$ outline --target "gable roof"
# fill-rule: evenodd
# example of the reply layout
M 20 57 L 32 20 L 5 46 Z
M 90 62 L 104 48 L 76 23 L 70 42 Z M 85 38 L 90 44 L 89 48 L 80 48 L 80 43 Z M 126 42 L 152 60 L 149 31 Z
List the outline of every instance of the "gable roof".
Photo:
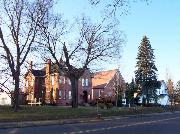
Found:
M 114 76 L 117 72 L 119 70 L 115 69 L 113 70 L 103 71 L 95 73 L 93 78 L 92 79 L 92 85 L 93 89 L 100 89 L 101 87 L 101 89 L 105 87 Z

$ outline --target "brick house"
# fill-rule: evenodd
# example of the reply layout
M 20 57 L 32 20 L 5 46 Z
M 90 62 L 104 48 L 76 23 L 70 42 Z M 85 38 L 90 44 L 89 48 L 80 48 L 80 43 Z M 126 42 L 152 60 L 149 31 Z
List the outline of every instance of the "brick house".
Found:
M 24 77 L 25 81 L 25 85 L 24 89 L 26 94 L 27 94 L 27 96 L 26 100 L 29 102 L 40 101 L 44 100 L 45 94 L 44 95 L 45 91 L 45 71 L 43 70 L 36 70 L 32 69 L 32 62 L 31 60 L 29 68 L 27 72 Z
M 25 75 L 25 91 L 28 95 L 27 94 L 27 99 L 30 103 L 30 101 L 35 101 L 39 100 L 43 101 L 48 104 L 67 105 L 71 105 L 71 83 L 69 79 L 65 76 L 61 70 L 59 70 L 57 65 L 52 63 L 51 60 L 48 60 L 45 67 L 41 70 L 36 70 L 32 69 L 32 62 L 30 63 L 30 67 L 28 71 Z M 79 104 L 89 103 L 87 102 L 91 100 L 92 97 L 91 92 L 92 83 L 91 74 L 89 70 L 86 70 L 82 77 L 79 79 L 78 90 L 79 94 L 78 98 Z
M 126 90 L 125 82 L 123 78 L 118 69 L 114 69 L 114 70 L 103 71 L 95 73 L 92 79 L 92 99 L 94 100 L 100 98 L 107 98 L 111 100 L 111 101 L 115 103 L 116 99 L 117 90 L 117 86 L 119 86 L 122 91 L 123 97 L 124 99 L 125 97 L 125 88 Z

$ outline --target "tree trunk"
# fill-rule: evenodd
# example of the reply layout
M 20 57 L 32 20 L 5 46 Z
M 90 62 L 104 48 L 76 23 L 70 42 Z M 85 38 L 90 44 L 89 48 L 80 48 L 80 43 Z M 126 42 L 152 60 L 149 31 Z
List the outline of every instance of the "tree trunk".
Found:
M 149 90 L 146 86 L 147 90 L 147 95 L 146 96 L 147 100 L 147 104 L 149 104 Z
M 14 97 L 13 103 L 13 107 L 15 112 L 17 112 L 19 107 L 19 100 L 18 102 L 19 98 L 19 75 L 16 74 L 15 78 L 14 76 L 15 80 L 14 78 L 15 84 L 14 96 L 13 99 Z
M 71 76 L 70 78 L 71 84 L 72 98 L 72 108 L 77 108 L 78 106 L 78 80 L 75 76 Z

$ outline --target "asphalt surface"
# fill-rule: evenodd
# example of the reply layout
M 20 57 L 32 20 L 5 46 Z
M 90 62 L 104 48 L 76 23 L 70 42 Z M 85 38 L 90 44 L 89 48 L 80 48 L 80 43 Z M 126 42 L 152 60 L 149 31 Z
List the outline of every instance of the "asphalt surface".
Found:
M 144 115 L 134 116 L 124 117 L 106 118 L 102 120 L 92 121 L 90 119 L 83 123 L 75 122 L 77 123 L 68 123 L 56 125 L 52 125 L 33 127 L 11 128 L 4 129 L 0 129 L 0 134 L 87 134 L 138 134 L 180 134 L 180 113 L 168 113 L 164 114 L 158 114 Z

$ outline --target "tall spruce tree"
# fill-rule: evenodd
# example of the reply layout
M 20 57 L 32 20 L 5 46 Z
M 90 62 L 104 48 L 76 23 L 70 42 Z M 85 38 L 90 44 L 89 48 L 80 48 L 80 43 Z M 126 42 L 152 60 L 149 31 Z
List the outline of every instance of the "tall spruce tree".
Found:
M 158 71 L 155 65 L 155 60 L 154 62 L 155 57 L 149 39 L 145 36 L 144 36 L 140 44 L 139 49 L 137 56 L 137 62 L 136 66 L 137 70 L 135 72 L 135 78 L 138 85 L 140 85 L 141 89 L 141 94 L 143 98 L 143 102 L 144 104 L 148 104 L 151 99 L 154 99 L 156 103 L 157 102 L 156 89 L 160 87 L 160 85 L 158 81 L 157 80 L 157 76 L 156 72 Z

